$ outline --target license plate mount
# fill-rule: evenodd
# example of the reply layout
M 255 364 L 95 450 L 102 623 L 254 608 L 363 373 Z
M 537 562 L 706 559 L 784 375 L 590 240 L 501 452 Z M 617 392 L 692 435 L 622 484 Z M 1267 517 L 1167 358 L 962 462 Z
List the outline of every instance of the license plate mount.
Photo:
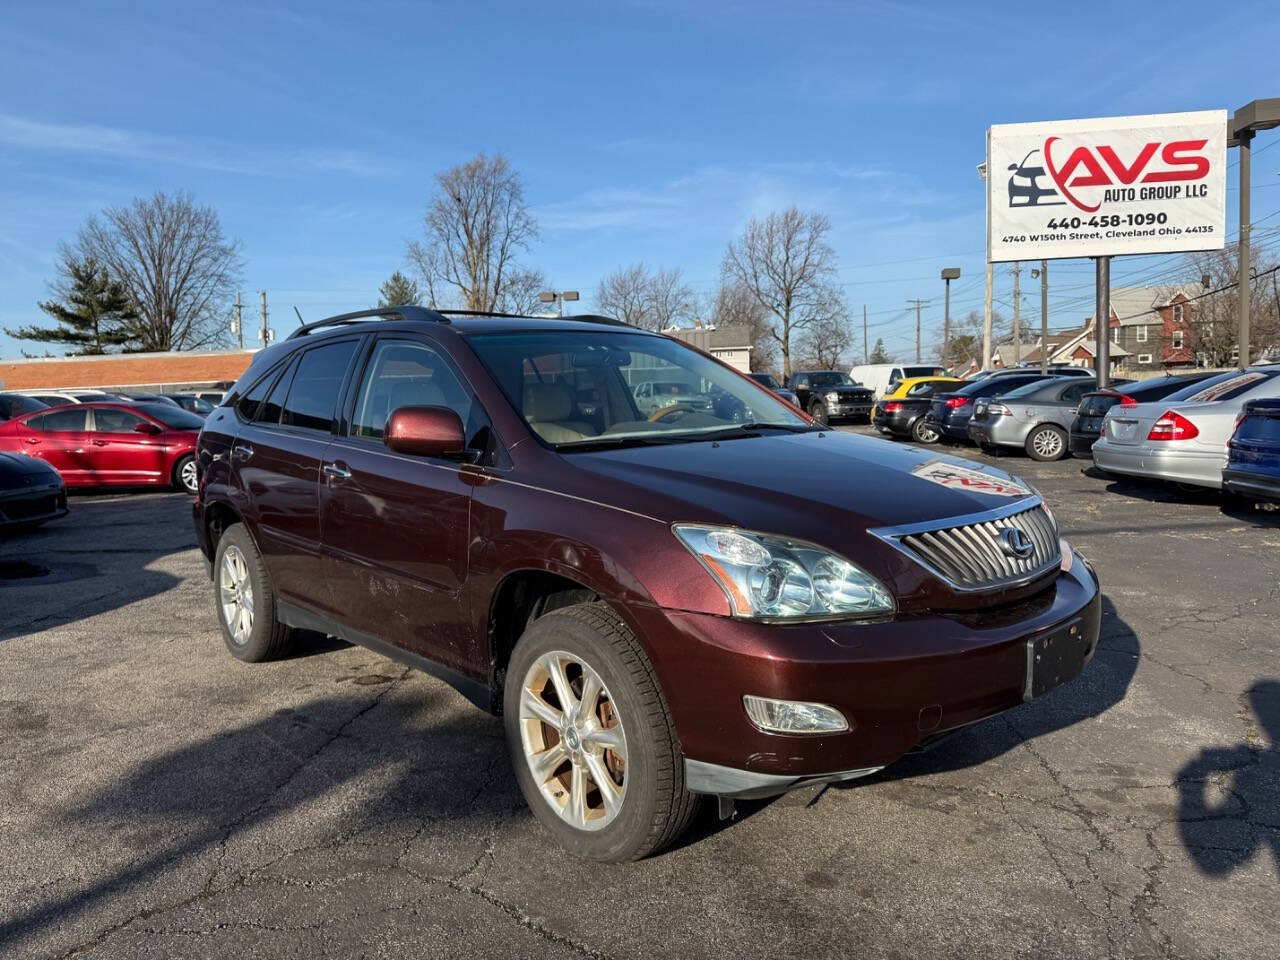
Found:
M 1026 643 L 1026 678 L 1023 695 L 1024 702 L 1032 700 L 1079 676 L 1093 653 L 1092 646 L 1084 635 L 1080 621 L 1076 621 L 1049 633 L 1028 639 Z

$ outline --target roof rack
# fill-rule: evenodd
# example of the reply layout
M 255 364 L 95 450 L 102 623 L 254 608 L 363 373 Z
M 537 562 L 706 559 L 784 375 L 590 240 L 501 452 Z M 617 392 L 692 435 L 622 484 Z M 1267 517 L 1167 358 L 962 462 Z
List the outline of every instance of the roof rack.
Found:
M 339 326 L 363 320 L 392 317 L 408 321 L 434 322 L 448 324 L 449 320 L 443 313 L 419 306 L 405 305 L 406 306 L 385 307 L 337 315 L 303 325 L 291 333 L 287 339 L 291 340 L 307 335 L 314 330 L 332 326 Z
M 575 314 L 555 317 L 537 316 L 501 312 L 463 309 L 441 309 L 437 312 L 445 315 L 481 317 L 490 317 L 506 319 L 549 319 L 589 322 L 628 327 L 632 326 L 615 318 L 594 314 Z

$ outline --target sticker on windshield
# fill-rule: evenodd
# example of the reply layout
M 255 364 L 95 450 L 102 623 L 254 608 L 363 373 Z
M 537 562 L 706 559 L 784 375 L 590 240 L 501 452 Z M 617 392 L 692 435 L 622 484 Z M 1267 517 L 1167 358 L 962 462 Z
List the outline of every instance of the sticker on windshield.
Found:
M 932 461 L 921 465 L 912 471 L 915 476 L 946 487 L 961 488 L 980 493 L 997 496 L 1014 497 L 1029 495 L 1031 490 L 1011 479 L 1003 478 L 945 461 Z
M 1183 403 L 1214 402 L 1232 391 L 1266 378 L 1266 374 L 1256 373 L 1245 373 L 1214 385 L 1187 398 Z

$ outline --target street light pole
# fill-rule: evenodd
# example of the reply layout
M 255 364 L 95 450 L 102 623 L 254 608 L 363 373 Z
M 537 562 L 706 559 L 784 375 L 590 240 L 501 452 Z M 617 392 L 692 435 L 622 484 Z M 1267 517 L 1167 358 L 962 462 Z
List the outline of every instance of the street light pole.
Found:
M 990 132 L 988 128 L 986 158 L 978 167 L 979 176 L 984 183 L 986 234 L 985 295 L 984 304 L 983 353 L 981 366 L 983 370 L 989 369 L 992 355 L 992 337 L 993 315 L 992 309 L 993 275 L 993 266 L 990 259 L 991 239 L 990 187 L 987 183 L 989 169 L 990 147 Z
M 556 307 L 556 317 L 563 317 L 563 303 L 566 301 L 574 302 L 579 300 L 579 294 L 577 290 L 556 292 L 554 291 L 544 291 L 539 293 L 539 301 L 543 303 L 554 303 Z
M 1243 370 L 1248 366 L 1250 353 L 1251 287 L 1252 278 L 1250 181 L 1251 177 L 1251 143 L 1257 131 L 1280 127 L 1280 98 L 1254 100 L 1237 110 L 1230 122 L 1228 146 L 1239 146 L 1239 231 L 1237 272 L 1238 276 L 1239 332 L 1238 366 Z
M 942 355 L 940 359 L 943 366 L 949 368 L 949 345 L 951 324 L 950 315 L 950 281 L 959 278 L 961 273 L 960 268 L 942 268 L 941 277 L 945 283 L 944 335 Z

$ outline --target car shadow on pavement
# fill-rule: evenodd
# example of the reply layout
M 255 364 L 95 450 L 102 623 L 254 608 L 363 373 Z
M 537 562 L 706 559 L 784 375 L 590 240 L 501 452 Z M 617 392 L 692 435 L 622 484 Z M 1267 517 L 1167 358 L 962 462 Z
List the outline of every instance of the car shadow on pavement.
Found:
M 1208 876 L 1225 876 L 1252 859 L 1259 850 L 1269 845 L 1276 869 L 1280 873 L 1280 680 L 1269 679 L 1256 682 L 1247 692 L 1248 708 L 1241 713 L 1246 730 L 1246 742 L 1233 747 L 1206 748 L 1180 770 L 1176 781 L 1179 793 L 1178 824 L 1180 838 L 1197 867 Z
M 152 568 L 160 559 L 192 549 L 195 536 L 187 534 L 188 524 L 175 535 L 171 526 L 172 501 L 152 500 L 145 504 L 128 504 L 118 519 L 94 525 L 102 540 L 86 545 L 73 515 L 40 528 L 0 540 L 0 641 L 89 618 L 168 591 L 182 583 L 181 576 Z M 94 510 L 117 510 L 117 504 L 95 504 Z
M 56 827 L 75 834 L 76 842 L 102 846 L 92 859 L 115 864 L 82 888 L 52 896 L 29 890 L 36 903 L 0 905 L 0 943 L 12 948 L 33 935 L 59 928 L 83 913 L 118 903 L 129 913 L 139 894 L 163 886 L 175 890 L 171 899 L 191 903 L 244 883 L 250 869 L 265 869 L 296 852 L 277 844 L 278 821 L 287 821 L 286 833 L 298 836 L 298 849 L 317 842 L 317 835 L 353 837 L 368 830 L 398 849 L 386 857 L 393 867 L 423 829 L 475 838 L 527 813 L 511 770 L 500 720 L 468 708 L 444 689 L 415 688 L 411 696 L 389 697 L 399 678 L 377 676 L 378 686 L 354 686 L 347 695 L 330 695 L 216 732 L 143 761 L 88 796 L 68 798 Z M 171 872 L 197 865 L 204 872 L 212 855 L 212 873 L 194 878 Z M 328 823 L 323 811 L 341 810 L 340 822 Z M 227 852 L 238 845 L 239 857 Z

